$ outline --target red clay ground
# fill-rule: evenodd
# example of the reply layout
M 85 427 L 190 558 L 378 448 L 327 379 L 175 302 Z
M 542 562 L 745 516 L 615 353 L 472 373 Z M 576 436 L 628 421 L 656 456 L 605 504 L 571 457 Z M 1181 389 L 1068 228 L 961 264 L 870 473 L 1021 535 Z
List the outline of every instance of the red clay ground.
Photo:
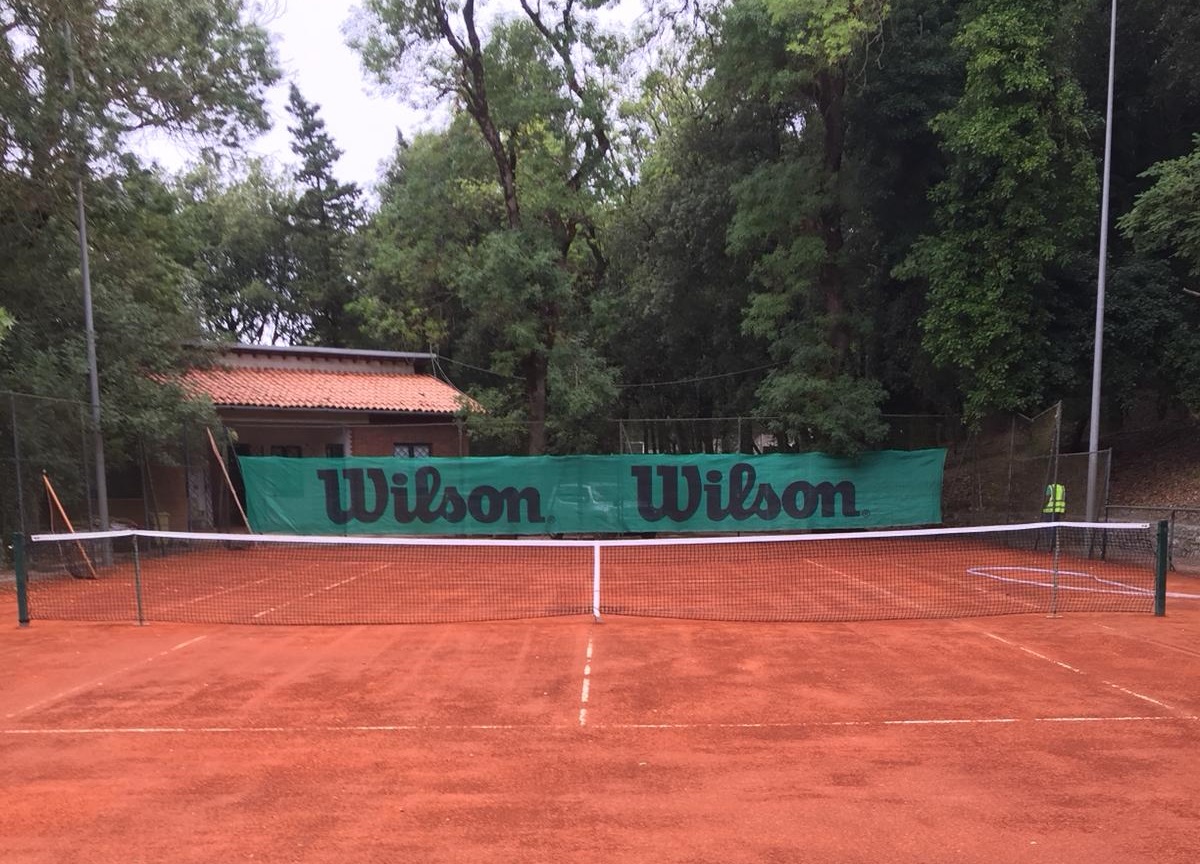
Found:
M 4 862 L 635 862 L 1109 862 L 1171 864 L 1200 860 L 1200 601 L 1174 600 L 1164 620 L 1138 614 L 1086 614 L 838 624 L 759 624 L 574 618 L 482 624 L 316 627 L 36 623 L 0 632 L 0 826 Z M 1195 580 L 1176 580 L 1170 589 L 1200 593 Z M 14 621 L 9 597 L 0 614 Z

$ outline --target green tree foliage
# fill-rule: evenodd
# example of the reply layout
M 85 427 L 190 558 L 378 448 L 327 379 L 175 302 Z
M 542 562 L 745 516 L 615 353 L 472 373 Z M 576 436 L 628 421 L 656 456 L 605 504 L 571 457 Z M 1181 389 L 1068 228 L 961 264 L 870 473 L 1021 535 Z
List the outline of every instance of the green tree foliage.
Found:
M 597 326 L 608 334 L 608 352 L 621 368 L 628 387 L 623 391 L 622 406 L 625 416 L 636 418 L 709 417 L 755 414 L 755 391 L 769 362 L 765 341 L 744 334 L 740 325 L 750 286 L 747 262 L 729 253 L 726 236 L 735 212 L 732 187 L 753 160 L 761 133 L 717 118 L 689 121 L 686 115 L 673 118 L 671 137 L 660 138 L 638 181 L 613 217 L 607 244 L 613 261 L 610 284 L 598 307 Z M 682 384 L 658 386 L 660 381 L 707 378 L 703 385 Z
M 1120 0 L 1118 7 L 1111 197 L 1113 214 L 1125 214 L 1147 185 L 1144 172 L 1160 161 L 1181 157 L 1191 149 L 1193 136 L 1200 127 L 1200 51 L 1200 6 L 1190 0 Z M 1085 2 L 1085 14 L 1073 41 L 1078 48 L 1072 58 L 1092 113 L 1100 120 L 1105 116 L 1108 76 L 1108 50 L 1111 5 L 1107 2 Z M 1093 151 L 1098 161 L 1103 155 L 1104 135 L 1093 135 Z M 1122 246 L 1120 236 L 1113 236 L 1117 259 L 1131 250 Z
M 293 137 L 292 151 L 301 161 L 293 176 L 300 191 L 292 210 L 290 238 L 294 271 L 292 290 L 311 323 L 305 339 L 319 345 L 343 346 L 353 338 L 345 307 L 356 294 L 351 275 L 348 248 L 353 234 L 362 217 L 359 188 L 354 184 L 339 183 L 333 171 L 342 153 L 326 130 L 317 106 L 305 100 L 294 83 L 290 88 L 288 110 L 295 124 L 289 127 Z
M 1117 367 L 1123 370 L 1143 370 L 1143 375 L 1134 383 L 1151 386 L 1155 392 L 1180 395 L 1192 412 L 1200 413 L 1200 310 L 1200 292 L 1181 288 L 1179 282 L 1193 285 L 1200 272 L 1200 217 L 1196 214 L 1200 195 L 1200 134 L 1191 153 L 1155 164 L 1144 176 L 1154 183 L 1136 199 L 1134 206 L 1119 222 L 1120 229 L 1130 238 L 1141 256 L 1159 259 L 1157 267 L 1139 260 L 1117 272 L 1124 279 L 1116 285 L 1134 284 L 1126 304 L 1121 305 L 1119 294 L 1117 310 L 1129 310 L 1127 327 L 1112 328 L 1123 337 L 1132 329 L 1143 356 Z M 1161 380 L 1145 382 L 1146 373 L 1159 375 Z
M 198 333 L 195 314 L 186 299 L 189 274 L 179 261 L 181 242 L 169 188 L 124 151 L 129 133 L 159 128 L 227 145 L 266 126 L 261 96 L 276 76 L 265 31 L 247 22 L 241 0 L 31 0 L 0 5 L 0 302 L 16 318 L 0 352 L 0 387 L 61 398 L 85 400 L 87 375 L 73 186 L 82 173 L 89 221 L 97 345 L 108 447 L 114 468 L 138 449 L 137 440 L 176 438 L 181 395 L 155 382 L 146 373 L 168 373 L 184 360 L 185 347 Z
M 614 446 L 607 417 L 771 416 L 778 443 L 852 453 L 882 441 L 881 413 L 963 412 L 972 420 L 1061 398 L 1080 416 L 1090 380 L 1099 168 L 1107 54 L 1108 3 L 1097 0 L 708 0 L 657 6 L 639 55 L 603 29 L 596 0 L 521 2 L 498 13 L 474 0 L 366 0 L 350 34 L 372 75 L 411 101 L 436 100 L 448 109 L 449 123 L 400 142 L 372 208 L 334 169 L 340 153 L 315 106 L 293 88 L 289 104 L 295 173 L 210 155 L 170 182 L 127 155 L 131 133 L 164 128 L 221 151 L 264 128 L 263 93 L 276 79 L 265 31 L 247 21 L 245 0 L 23 0 L 0 9 L 0 386 L 80 399 L 86 392 L 73 185 L 82 175 L 91 225 L 101 380 L 116 459 L 131 455 L 152 430 L 175 436 L 179 396 L 153 382 L 187 359 L 181 346 L 214 338 L 437 351 L 488 412 L 470 419 L 476 452 L 578 452 Z M 1112 237 L 1104 394 L 1121 412 L 1200 406 L 1200 301 L 1191 294 L 1200 265 L 1200 140 L 1200 7 L 1189 0 L 1121 0 L 1112 202 L 1123 232 Z
M 1200 167 L 1200 135 L 1196 135 L 1192 152 L 1176 159 L 1166 160 L 1154 165 L 1143 175 L 1154 181 L 1151 187 L 1138 196 L 1133 207 L 1120 221 L 1119 226 L 1135 243 L 1140 251 L 1165 254 L 1179 263 L 1187 274 L 1194 277 L 1200 275 Z
M 953 379 L 933 367 L 921 344 L 920 330 L 916 325 L 926 310 L 923 286 L 895 279 L 891 272 L 906 256 L 921 232 L 929 229 L 934 207 L 929 190 L 944 178 L 946 161 L 931 123 L 934 117 L 952 107 L 962 90 L 963 64 L 951 45 L 963 0 L 893 0 L 874 54 L 863 71 L 860 85 L 847 97 L 847 181 L 854 206 L 847 212 L 846 258 L 854 280 L 863 282 L 865 314 L 872 315 L 867 367 L 889 393 L 884 408 L 897 413 L 951 413 L 958 409 Z
M 851 453 L 879 439 L 884 429 L 878 418 L 884 391 L 866 369 L 864 353 L 869 326 L 865 300 L 851 274 L 845 248 L 847 211 L 851 205 L 845 171 L 847 93 L 853 82 L 853 69 L 868 49 L 867 36 L 877 31 L 888 5 L 809 2 L 763 5 L 753 0 L 733 4 L 725 15 L 712 84 L 733 107 L 737 122 L 763 124 L 770 137 L 756 165 L 732 190 L 737 209 L 728 232 L 729 249 L 750 264 L 752 292 L 743 322 L 747 334 L 766 341 L 777 364 L 758 390 L 763 412 L 781 419 L 781 438 Z
M 261 160 L 252 160 L 236 175 L 211 156 L 185 173 L 177 182 L 178 222 L 181 229 L 180 259 L 190 270 L 189 294 L 205 329 L 221 338 L 250 343 L 304 342 L 312 331 L 312 311 L 298 290 L 291 218 L 297 207 L 296 193 L 286 179 L 273 175 Z
M 1070 21 L 1060 16 L 1061 4 L 1045 0 L 1004 0 L 967 3 L 962 29 L 954 41 L 966 63 L 965 89 L 955 106 L 933 121 L 948 159 L 947 176 L 933 191 L 935 229 L 921 238 L 897 272 L 902 278 L 921 279 L 928 285 L 927 309 L 922 320 L 925 348 L 936 364 L 954 371 L 967 417 L 976 421 L 990 411 L 1018 409 L 1035 403 L 1057 389 L 1054 361 L 1065 345 L 1050 338 L 1058 271 L 1068 266 L 1093 232 L 1097 189 L 1095 164 L 1087 146 L 1087 125 L 1082 94 L 1065 61 L 1061 42 L 1070 36 Z
M 493 348 L 499 369 L 509 369 L 523 381 L 529 454 L 546 452 L 552 362 L 561 340 L 580 339 L 576 321 L 606 264 L 597 233 L 596 207 L 611 176 L 609 107 L 615 60 L 614 43 L 589 19 L 590 9 L 567 2 L 522 6 L 523 18 L 498 23 L 486 34 L 477 20 L 474 0 L 460 6 L 437 0 L 370 0 L 354 40 L 369 67 L 386 82 L 399 83 L 419 74 L 424 84 L 443 94 L 452 94 L 478 132 L 492 163 L 491 182 L 498 186 L 504 217 L 477 246 L 477 255 L 459 275 L 459 295 L 465 307 L 501 340 Z M 495 309 L 510 318 L 499 322 Z
M 502 206 L 489 181 L 487 154 L 461 117 L 444 132 L 419 134 L 411 143 L 401 138 L 380 187 L 380 204 L 358 235 L 361 262 L 361 292 L 349 305 L 364 344 L 379 348 L 392 347 L 415 351 L 434 349 L 455 357 L 463 348 L 458 342 L 467 326 L 466 311 L 452 282 L 459 258 L 496 226 Z M 472 353 L 471 362 L 487 359 Z
M 434 349 L 468 365 L 454 369 L 488 411 L 471 421 L 478 451 L 511 451 L 520 439 L 528 444 L 524 361 L 545 337 L 538 321 L 526 311 L 541 304 L 557 304 L 559 326 L 549 358 L 547 447 L 553 452 L 574 452 L 597 434 L 585 430 L 612 399 L 611 375 L 602 359 L 590 347 L 590 333 L 568 329 L 569 322 L 585 325 L 588 319 L 578 301 L 577 280 L 569 267 L 560 266 L 560 251 L 547 231 L 505 229 L 503 200 L 490 173 L 488 152 L 462 116 L 444 133 L 419 135 L 410 144 L 403 141 L 381 188 L 381 206 L 363 232 L 363 294 L 350 305 L 368 344 L 417 350 Z

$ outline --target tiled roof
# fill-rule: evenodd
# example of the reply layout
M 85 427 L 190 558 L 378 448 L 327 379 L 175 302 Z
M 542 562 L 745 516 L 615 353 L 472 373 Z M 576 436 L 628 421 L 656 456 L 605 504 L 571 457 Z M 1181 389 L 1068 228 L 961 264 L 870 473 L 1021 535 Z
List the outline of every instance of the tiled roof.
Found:
M 272 368 L 251 368 L 217 365 L 210 368 L 189 370 L 183 377 L 182 384 L 186 389 L 208 396 L 217 407 L 237 406 L 361 410 L 393 412 L 450 414 L 459 410 L 463 400 L 473 406 L 473 402 L 456 388 L 430 375 Z

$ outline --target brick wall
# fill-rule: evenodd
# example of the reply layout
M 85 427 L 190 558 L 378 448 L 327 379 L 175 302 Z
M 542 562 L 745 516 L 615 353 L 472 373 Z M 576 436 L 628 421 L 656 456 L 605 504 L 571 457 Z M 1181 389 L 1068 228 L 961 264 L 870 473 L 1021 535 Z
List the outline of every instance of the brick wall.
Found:
M 458 427 L 451 423 L 444 424 L 380 425 L 351 427 L 352 449 L 350 456 L 392 456 L 395 443 L 410 444 L 427 444 L 431 446 L 431 455 L 437 457 L 450 457 L 470 454 L 465 434 L 460 438 Z
M 341 445 L 345 439 L 341 428 L 313 428 L 280 426 L 276 427 L 239 427 L 235 424 L 231 423 L 237 434 L 237 444 L 250 448 L 252 455 L 273 456 L 272 447 L 300 447 L 302 457 L 326 457 L 328 445 Z

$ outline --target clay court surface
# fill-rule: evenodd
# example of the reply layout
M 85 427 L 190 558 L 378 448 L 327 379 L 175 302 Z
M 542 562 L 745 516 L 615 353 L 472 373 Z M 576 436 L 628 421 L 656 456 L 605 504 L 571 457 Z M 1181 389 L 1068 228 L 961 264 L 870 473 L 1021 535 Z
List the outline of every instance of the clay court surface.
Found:
M 5 862 L 790 862 L 1195 862 L 1200 855 L 1200 602 L 1172 599 L 1166 618 L 1130 613 L 1010 616 L 935 621 L 757 624 L 576 617 L 493 623 L 332 627 L 46 622 L 18 630 L 9 595 L 0 640 L 0 813 Z M 1195 579 L 1172 579 L 1171 591 L 1200 593 Z

